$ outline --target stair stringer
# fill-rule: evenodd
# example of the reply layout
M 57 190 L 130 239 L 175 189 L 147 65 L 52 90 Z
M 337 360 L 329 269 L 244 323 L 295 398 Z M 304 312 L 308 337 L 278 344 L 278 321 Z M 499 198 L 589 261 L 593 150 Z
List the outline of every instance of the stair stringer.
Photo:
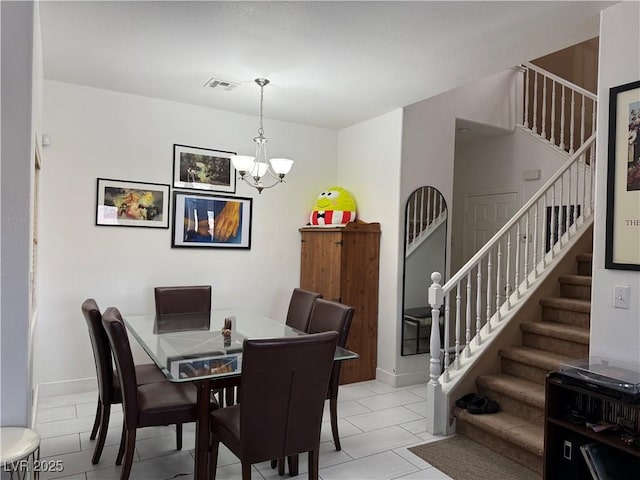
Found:
M 519 325 L 526 322 L 540 321 L 541 315 L 540 298 L 560 296 L 560 286 L 557 278 L 561 275 L 575 272 L 575 258 L 577 254 L 592 251 L 593 233 L 593 218 L 578 228 L 579 232 L 569 240 L 569 245 L 550 262 L 542 273 L 535 279 L 530 278 L 530 287 L 526 292 L 522 292 L 519 299 L 512 301 L 511 311 L 503 313 L 500 322 L 495 321 L 496 314 L 491 320 L 491 332 L 485 324 L 481 331 L 482 342 L 479 346 L 472 340 L 471 355 L 467 357 L 461 352 L 460 369 L 450 369 L 448 382 L 442 384 L 442 413 L 446 412 L 446 419 L 443 431 L 446 435 L 455 433 L 455 418 L 452 413 L 456 399 L 477 389 L 475 381 L 477 376 L 500 373 L 501 367 L 499 349 L 510 346 L 518 346 L 522 344 L 522 332 Z

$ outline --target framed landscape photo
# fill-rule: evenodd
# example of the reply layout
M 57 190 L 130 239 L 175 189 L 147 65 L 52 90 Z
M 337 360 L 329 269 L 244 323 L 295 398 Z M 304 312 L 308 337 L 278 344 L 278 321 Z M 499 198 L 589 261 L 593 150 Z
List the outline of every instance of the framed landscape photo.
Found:
M 126 226 L 160 228 L 169 228 L 169 208 L 170 186 L 166 184 L 159 184 L 121 180 L 97 178 L 97 189 L 96 225 L 111 226 Z
M 234 152 L 221 151 L 177 144 L 173 145 L 173 184 L 174 188 L 214 191 L 230 193 L 235 193 L 236 185 L 236 173 L 231 161 L 231 156 L 235 154 Z
M 248 198 L 216 195 L 203 193 L 195 194 L 184 192 L 174 191 L 172 247 L 233 248 L 251 249 L 252 198 Z
M 605 263 L 605 269 L 640 270 L 640 81 L 610 88 L 607 194 L 607 217 Z

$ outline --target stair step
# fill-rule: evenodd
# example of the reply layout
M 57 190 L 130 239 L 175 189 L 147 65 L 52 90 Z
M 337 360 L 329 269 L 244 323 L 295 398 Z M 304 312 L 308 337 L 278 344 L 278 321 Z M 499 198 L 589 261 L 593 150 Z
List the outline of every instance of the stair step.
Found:
M 586 300 L 590 300 L 591 296 L 592 278 L 591 276 L 583 275 L 561 275 L 558 279 L 560 286 L 561 297 L 563 297 Z
M 591 303 L 589 300 L 561 297 L 543 298 L 539 302 L 542 308 L 542 320 L 587 328 L 590 328 L 590 319 Z
M 520 327 L 523 334 L 522 345 L 529 347 L 565 355 L 574 358 L 588 358 L 589 348 L 590 334 L 589 330 L 584 328 L 552 322 L 541 321 L 523 323 Z
M 532 348 L 524 346 L 503 348 L 499 350 L 502 366 L 502 372 L 514 376 L 536 383 L 543 385 L 547 374 L 552 371 L 557 370 L 562 362 L 563 363 L 573 359 L 565 355 Z
M 576 255 L 576 257 L 578 274 L 591 276 L 592 272 L 592 253 L 584 253 Z
M 538 425 L 543 425 L 544 419 L 544 411 L 545 393 L 544 386 L 510 375 L 504 374 L 483 375 L 476 379 L 476 383 L 479 393 L 486 396 L 491 399 L 497 401 L 502 411 L 509 413 Z
M 465 410 L 456 407 L 453 412 L 457 419 L 456 428 L 458 432 L 480 443 L 488 446 L 499 453 L 537 472 L 542 472 L 542 459 L 544 447 L 544 426 L 536 425 L 506 412 L 499 412 L 495 414 L 474 415 Z

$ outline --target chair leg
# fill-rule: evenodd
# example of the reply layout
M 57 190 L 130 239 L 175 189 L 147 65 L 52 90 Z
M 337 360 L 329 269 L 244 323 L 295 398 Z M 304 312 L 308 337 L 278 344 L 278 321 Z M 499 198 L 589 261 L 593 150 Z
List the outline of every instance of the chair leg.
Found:
M 285 474 L 285 458 L 279 458 L 277 461 L 278 473 L 281 477 L 282 476 Z
M 96 437 L 98 430 L 99 427 L 101 423 L 100 420 L 101 415 L 102 417 L 102 403 L 100 398 L 98 398 L 97 406 L 94 423 L 90 435 L 90 440 L 94 440 Z
M 183 433 L 182 424 L 176 424 L 176 449 L 178 450 L 182 450 L 182 445 Z
M 124 457 L 124 462 L 121 471 L 120 480 L 128 480 L 132 466 L 135 448 L 136 429 L 131 430 L 127 430 L 125 435 L 126 451 Z
M 108 429 L 109 422 L 110 416 L 110 404 L 103 404 L 101 409 L 101 413 L 99 425 L 99 430 L 98 439 L 94 451 L 92 458 L 92 464 L 96 464 L 99 462 L 104 446 Z
M 217 465 L 219 445 L 219 441 L 212 439 L 211 442 L 211 448 L 209 454 L 209 480 L 215 480 L 216 476 Z
M 272 459 L 270 462 L 272 470 L 273 468 L 274 470 L 277 466 L 278 460 L 276 459 Z
M 319 448 L 317 448 L 308 452 L 308 480 L 318 480 L 319 474 Z
M 337 398 L 330 398 L 330 412 L 331 426 L 333 438 L 336 450 L 339 451 L 341 450 L 341 447 L 338 430 L 337 413 Z
M 297 476 L 299 473 L 299 456 L 297 453 L 296 455 L 292 455 L 287 458 L 288 461 L 289 471 L 290 476 Z
M 251 480 L 251 464 L 249 463 L 242 462 L 242 480 Z
M 123 424 L 121 436 L 120 444 L 116 459 L 116 465 L 120 465 L 122 464 L 122 460 L 125 452 L 126 438 L 127 436 L 126 425 Z

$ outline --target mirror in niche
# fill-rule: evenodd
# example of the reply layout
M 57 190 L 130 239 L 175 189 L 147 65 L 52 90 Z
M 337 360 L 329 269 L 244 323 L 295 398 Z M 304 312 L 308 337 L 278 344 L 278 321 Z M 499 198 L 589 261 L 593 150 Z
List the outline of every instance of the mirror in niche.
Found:
M 431 284 L 431 274 L 435 271 L 442 273 L 442 285 L 445 281 L 447 230 L 447 209 L 444 197 L 437 189 L 429 186 L 424 186 L 417 189 L 410 195 L 405 208 L 403 301 L 401 356 L 428 353 L 430 348 L 431 318 L 431 308 L 427 305 L 428 288 Z M 441 321 L 441 335 L 443 330 L 443 322 Z

